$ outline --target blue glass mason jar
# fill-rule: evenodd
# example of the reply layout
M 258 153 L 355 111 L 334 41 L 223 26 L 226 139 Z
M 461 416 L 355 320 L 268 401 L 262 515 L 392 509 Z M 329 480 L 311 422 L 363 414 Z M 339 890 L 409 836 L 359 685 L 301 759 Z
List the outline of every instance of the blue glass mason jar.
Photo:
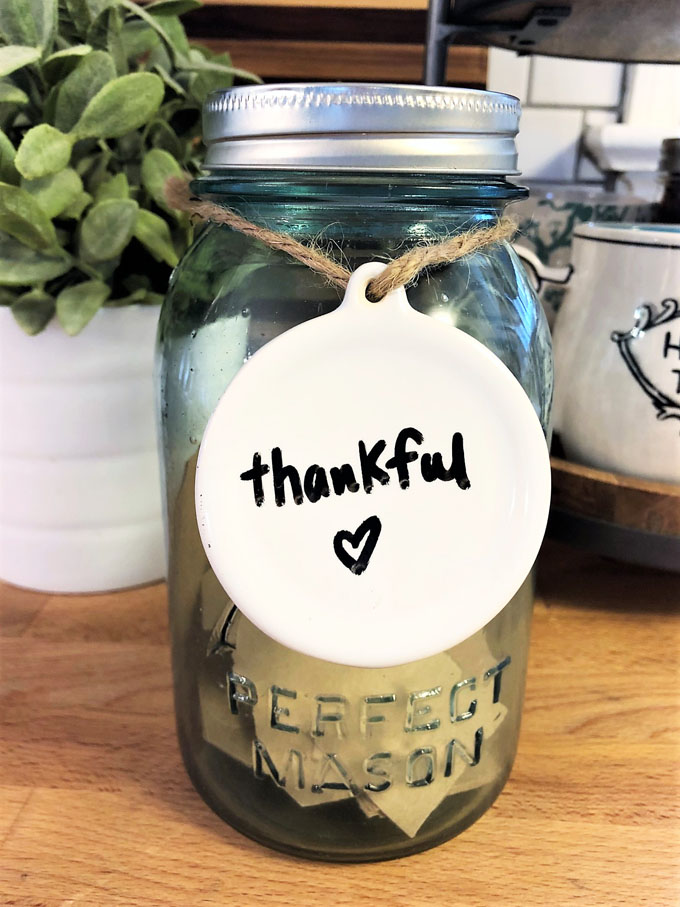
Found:
M 378 860 L 406 855 L 439 844 L 472 824 L 495 800 L 510 773 L 518 740 L 533 595 L 531 576 L 497 616 L 474 636 L 440 655 L 394 668 L 350 668 L 304 656 L 270 639 L 244 617 L 215 578 L 201 544 L 193 505 L 196 460 L 204 429 L 220 397 L 246 360 L 274 336 L 338 307 L 342 293 L 300 262 L 224 225 L 207 224 L 174 273 L 160 319 L 158 367 L 169 561 L 169 594 L 177 726 L 185 764 L 197 790 L 217 813 L 245 834 L 276 849 L 311 858 L 344 861 Z M 401 86 L 294 85 L 248 87 L 212 94 L 205 108 L 206 175 L 192 184 L 196 194 L 236 210 L 248 220 L 321 247 L 353 269 L 365 262 L 396 257 L 415 244 L 495 222 L 508 204 L 527 193 L 506 179 L 515 169 L 519 104 L 513 97 L 481 91 Z M 519 380 L 548 435 L 552 388 L 551 346 L 544 316 L 519 260 L 508 243 L 498 243 L 429 273 L 408 289 L 409 301 L 417 310 L 467 332 L 492 350 Z

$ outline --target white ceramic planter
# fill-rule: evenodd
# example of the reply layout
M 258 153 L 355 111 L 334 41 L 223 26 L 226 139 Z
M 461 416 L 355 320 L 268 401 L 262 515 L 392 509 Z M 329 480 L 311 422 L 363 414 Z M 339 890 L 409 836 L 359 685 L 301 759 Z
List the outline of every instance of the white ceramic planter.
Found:
M 80 335 L 69 338 L 54 320 L 39 336 L 29 337 L 17 326 L 8 308 L 0 308 L 0 578 L 16 585 L 51 592 L 97 592 L 135 585 L 159 579 L 166 574 L 155 420 L 153 361 L 158 307 L 133 307 L 102 309 Z

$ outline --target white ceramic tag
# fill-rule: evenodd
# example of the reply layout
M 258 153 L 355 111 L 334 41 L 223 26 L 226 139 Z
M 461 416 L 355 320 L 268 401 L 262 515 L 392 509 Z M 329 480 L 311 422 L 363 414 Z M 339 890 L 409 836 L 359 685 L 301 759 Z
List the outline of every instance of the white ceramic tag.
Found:
M 365 299 L 366 286 L 385 266 L 369 262 L 352 275 L 342 305 L 332 313 L 301 324 L 268 343 L 244 365 L 221 398 L 206 428 L 196 468 L 196 508 L 202 541 L 214 573 L 234 602 L 257 627 L 280 643 L 308 655 L 347 665 L 381 667 L 404 663 L 444 651 L 478 631 L 506 605 L 530 571 L 545 530 L 550 498 L 550 468 L 545 438 L 528 396 L 506 366 L 480 343 L 463 332 L 412 309 L 402 288 L 375 304 Z

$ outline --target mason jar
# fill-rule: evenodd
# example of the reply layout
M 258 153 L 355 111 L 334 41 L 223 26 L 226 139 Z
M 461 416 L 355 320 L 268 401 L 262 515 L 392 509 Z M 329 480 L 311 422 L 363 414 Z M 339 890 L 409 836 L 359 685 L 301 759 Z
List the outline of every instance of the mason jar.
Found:
M 276 336 L 338 308 L 343 294 L 322 276 L 283 252 L 220 223 L 207 223 L 175 271 L 160 317 L 158 367 L 169 564 L 168 582 L 177 727 L 184 761 L 197 791 L 221 817 L 254 840 L 292 854 L 325 860 L 362 861 L 395 858 L 431 847 L 463 831 L 492 805 L 510 773 L 518 740 L 533 597 L 531 575 L 487 626 L 449 650 L 393 668 L 349 667 L 301 654 L 275 641 L 250 622 L 216 579 L 199 536 L 194 499 L 196 464 L 204 430 L 223 393 L 245 363 Z M 195 195 L 235 210 L 249 221 L 314 245 L 353 270 L 365 262 L 391 260 L 415 245 L 497 222 L 507 205 L 527 194 L 506 178 L 517 172 L 515 142 L 520 110 L 516 98 L 501 94 L 461 89 L 333 84 L 243 87 L 210 95 L 204 109 L 205 175 L 191 184 Z M 552 364 L 549 334 L 540 305 L 510 244 L 501 241 L 423 275 L 407 292 L 412 308 L 478 339 L 501 360 L 524 389 L 547 437 L 552 393 Z M 266 572 L 268 563 L 252 562 L 248 569 Z

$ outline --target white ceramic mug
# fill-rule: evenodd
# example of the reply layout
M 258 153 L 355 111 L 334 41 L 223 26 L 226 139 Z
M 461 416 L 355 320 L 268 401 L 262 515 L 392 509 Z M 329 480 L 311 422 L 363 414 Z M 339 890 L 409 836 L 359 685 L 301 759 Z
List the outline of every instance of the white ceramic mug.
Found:
M 547 273 L 533 262 L 540 278 L 567 280 L 567 292 L 554 327 L 555 375 L 555 425 L 569 459 L 602 469 L 667 482 L 680 482 L 680 225 L 583 224 L 574 231 L 571 272 Z

